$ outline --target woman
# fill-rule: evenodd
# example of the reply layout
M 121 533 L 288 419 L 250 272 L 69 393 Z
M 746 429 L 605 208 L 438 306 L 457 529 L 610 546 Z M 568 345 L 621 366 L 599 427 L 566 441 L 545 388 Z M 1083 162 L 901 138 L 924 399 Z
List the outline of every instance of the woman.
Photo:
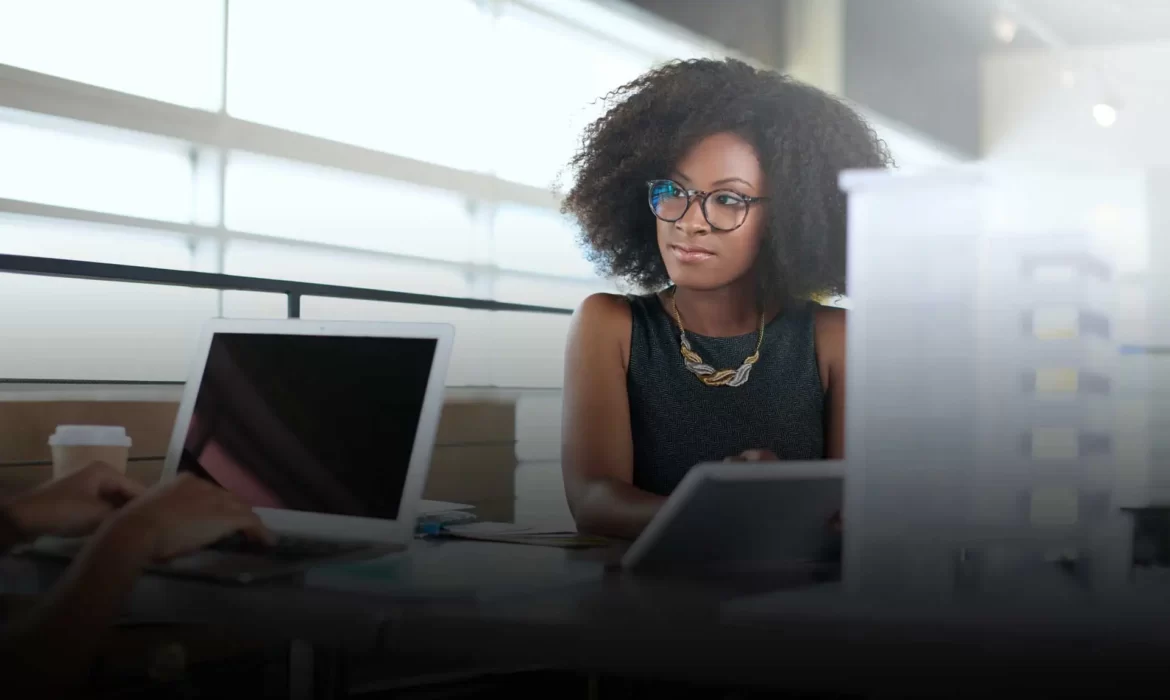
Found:
M 578 178 L 564 205 L 583 228 L 583 241 L 603 272 L 655 292 L 644 296 L 592 295 L 575 313 L 566 352 L 564 474 L 569 505 L 581 532 L 635 538 L 692 465 L 708 461 L 774 459 L 840 459 L 843 455 L 845 324 L 843 311 L 816 305 L 811 298 L 844 293 L 846 202 L 836 180 L 842 169 L 885 167 L 889 153 L 870 128 L 853 110 L 819 90 L 738 61 L 692 60 L 658 68 L 609 95 L 610 110 L 588 128 L 573 165 Z

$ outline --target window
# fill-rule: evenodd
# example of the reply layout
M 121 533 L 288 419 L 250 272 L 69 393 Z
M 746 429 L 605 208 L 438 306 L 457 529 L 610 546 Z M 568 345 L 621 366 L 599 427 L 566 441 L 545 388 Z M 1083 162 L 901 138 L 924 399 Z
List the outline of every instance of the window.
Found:
M 603 281 L 561 280 L 512 274 L 501 274 L 494 280 L 494 298 L 499 301 L 512 303 L 537 304 L 561 308 L 574 309 L 589 295 L 598 292 L 616 292 L 616 287 Z
M 193 269 L 193 259 L 190 241 L 187 236 L 78 222 L 0 214 L 0 253 L 7 254 L 58 258 L 185 270 Z
M 565 169 L 576 150 L 583 128 L 605 111 L 601 100 L 607 93 L 641 74 L 655 63 L 651 57 L 633 54 L 571 26 L 509 4 L 496 23 L 492 54 L 495 58 L 495 98 L 501 105 L 523 105 L 523 109 L 498 109 L 491 123 L 492 140 L 502 148 L 493 157 L 494 173 L 503 178 L 539 187 L 549 187 L 560 179 L 567 185 L 571 174 Z
M 323 252 L 301 248 L 287 244 L 271 244 L 246 241 L 232 241 L 227 248 L 225 256 L 225 273 L 234 275 L 306 281 L 315 283 L 448 296 L 467 296 L 468 286 L 465 276 L 459 269 L 449 265 L 411 261 L 397 261 L 355 252 Z
M 570 220 L 551 210 L 545 211 L 510 205 L 502 205 L 496 213 L 493 226 L 493 260 L 500 268 L 540 273 L 548 275 L 592 279 L 597 277 L 577 239 L 579 230 Z
M 431 0 L 427 2 L 388 2 L 384 0 L 347 0 L 338 3 L 315 0 L 234 0 L 230 4 L 228 86 L 228 111 L 235 117 L 466 170 L 482 170 L 487 167 L 484 150 L 492 135 L 485 127 L 485 115 L 509 109 L 498 98 L 487 61 L 491 18 L 470 0 Z
M 59 120 L 45 120 L 43 124 L 12 121 L 9 113 L 0 117 L 0 197 L 109 213 L 173 221 L 190 221 L 192 205 L 192 170 L 189 158 L 178 145 L 164 145 L 110 129 L 63 129 Z
M 4 342 L 0 344 L 0 377 L 11 379 L 57 379 L 171 381 L 184 380 L 198 333 L 205 322 L 217 314 L 215 291 L 160 286 L 0 274 L 0 327 L 4 328 Z
M 211 110 L 220 108 L 223 43 L 223 0 L 0 0 L 0 63 L 180 105 Z
M 4 342 L 0 344 L 0 378 L 174 381 L 183 379 L 192 346 L 203 322 L 217 313 L 214 291 L 6 274 L 0 274 L 0 325 L 4 330 Z M 83 223 L 0 214 L 0 253 L 104 262 L 184 270 L 192 268 L 193 258 L 188 238 L 180 235 Z
M 686 59 L 702 57 L 718 57 L 722 53 L 717 47 L 696 36 L 685 36 L 676 30 L 669 30 L 659 24 L 652 13 L 641 10 L 632 4 L 600 3 L 593 0 L 525 0 L 525 4 L 540 11 L 554 14 L 562 20 L 604 37 L 619 39 L 626 46 L 636 46 L 647 54 L 667 59 Z
M 614 288 L 598 276 L 579 245 L 577 226 L 549 207 L 551 185 L 571 185 L 568 167 L 584 127 L 604 111 L 603 96 L 663 60 L 710 53 L 709 47 L 655 22 L 649 13 L 599 0 L 79 0 L 0 0 L 0 253 L 51 257 L 573 308 L 590 293 Z M 285 296 L 0 274 L 1 378 L 182 380 L 196 332 L 209 316 L 279 318 L 288 312 Z M 459 328 L 449 383 L 547 387 L 560 385 L 567 318 L 305 297 L 304 317 L 448 320 Z M 113 225 L 120 216 L 139 219 L 134 226 Z M 67 218 L 53 218 L 56 207 L 72 209 Z
M 225 191 L 225 222 L 229 229 L 376 251 L 465 262 L 470 254 L 473 227 L 466 200 L 458 195 L 364 175 L 237 153 L 229 159 Z
M 485 356 L 493 369 L 493 379 L 500 386 L 534 388 L 545 387 L 561 387 L 564 375 L 565 340 L 571 320 L 569 316 L 511 312 L 496 312 L 491 324 L 476 341 L 493 350 Z

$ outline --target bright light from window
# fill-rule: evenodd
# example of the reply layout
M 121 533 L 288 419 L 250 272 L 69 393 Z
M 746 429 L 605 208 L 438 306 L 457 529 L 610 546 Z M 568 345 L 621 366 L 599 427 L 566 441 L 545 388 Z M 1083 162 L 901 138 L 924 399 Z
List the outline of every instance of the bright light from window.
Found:
M 1098 125 L 1104 128 L 1112 127 L 1116 123 L 1118 116 L 1116 108 L 1107 103 L 1099 103 L 1093 107 L 1092 113 L 1094 118 Z
M 226 254 L 225 273 L 245 276 L 305 281 L 315 283 L 436 295 L 467 296 L 467 281 L 461 271 L 450 266 L 382 259 L 358 253 L 309 251 L 289 244 L 236 241 L 229 245 Z M 319 307 L 348 303 L 340 300 L 319 299 L 313 302 Z M 303 307 L 307 311 L 307 302 Z
M 540 187 L 550 187 L 563 175 L 563 186 L 569 186 L 570 174 L 567 169 L 585 126 L 604 112 L 603 96 L 633 79 L 654 65 L 649 56 L 632 54 L 562 23 L 510 5 L 496 23 L 495 44 L 492 48 L 496 96 L 504 104 L 525 106 L 521 109 L 497 110 L 489 126 L 498 149 L 493 158 L 495 172 L 503 178 Z
M 498 209 L 493 226 L 493 256 L 496 266 L 506 269 L 585 279 L 597 279 L 596 274 L 577 241 L 578 229 L 569 221 L 555 212 L 505 205 Z
M 239 153 L 229 159 L 225 191 L 225 221 L 228 229 L 371 250 L 454 261 L 467 261 L 474 230 L 464 199 L 457 195 L 380 178 Z
M 185 106 L 214 110 L 220 108 L 223 42 L 223 0 L 0 0 L 0 63 Z
M 485 149 L 494 136 L 486 127 L 488 114 L 522 112 L 518 104 L 504 101 L 493 89 L 500 78 L 489 73 L 490 17 L 469 0 L 445 0 L 441 2 L 388 2 L 384 0 L 247 0 L 230 2 L 228 93 L 228 111 L 234 116 L 303 133 L 463 169 L 486 170 Z M 548 59 L 530 53 L 530 59 L 541 63 Z
M 192 256 L 187 237 L 183 235 L 146 231 L 78 222 L 0 214 L 0 253 L 187 270 L 192 269 Z
M 188 221 L 191 215 L 192 177 L 189 157 L 177 146 L 156 146 L 145 140 L 135 143 L 120 132 L 115 132 L 94 128 L 92 134 L 69 131 L 47 126 L 0 121 L 0 197 L 102 212 L 174 221 Z

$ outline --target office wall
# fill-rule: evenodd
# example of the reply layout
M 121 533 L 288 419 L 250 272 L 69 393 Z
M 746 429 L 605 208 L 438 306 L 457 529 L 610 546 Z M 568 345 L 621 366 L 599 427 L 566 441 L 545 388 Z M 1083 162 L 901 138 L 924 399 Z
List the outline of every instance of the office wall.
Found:
M 843 93 L 847 98 L 908 127 L 967 159 L 979 156 L 980 108 L 979 57 L 981 49 L 976 40 L 945 11 L 946 4 L 928 0 L 846 0 L 844 8 L 844 40 Z

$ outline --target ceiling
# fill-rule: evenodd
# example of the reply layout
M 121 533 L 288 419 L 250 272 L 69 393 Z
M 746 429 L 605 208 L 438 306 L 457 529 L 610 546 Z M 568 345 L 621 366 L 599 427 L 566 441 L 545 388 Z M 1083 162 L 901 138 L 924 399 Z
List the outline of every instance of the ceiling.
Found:
M 1014 7 L 1018 12 L 1019 33 L 1011 45 L 1022 47 L 1051 46 L 1053 41 L 1063 45 L 1075 47 L 1170 41 L 1170 0 L 940 0 L 937 5 L 974 34 L 979 36 L 989 49 L 999 45 L 991 30 L 993 19 L 1001 9 L 1007 8 L 1010 15 Z

